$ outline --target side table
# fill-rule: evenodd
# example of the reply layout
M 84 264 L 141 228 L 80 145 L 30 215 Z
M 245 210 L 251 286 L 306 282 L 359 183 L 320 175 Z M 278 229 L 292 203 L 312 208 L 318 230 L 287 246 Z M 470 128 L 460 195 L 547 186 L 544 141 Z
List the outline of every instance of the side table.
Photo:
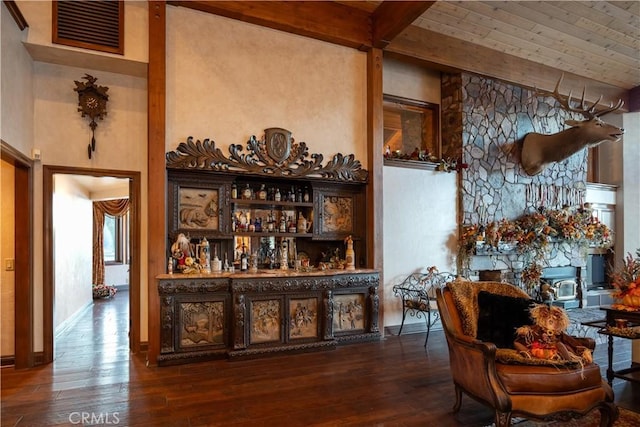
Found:
M 606 314 L 604 321 L 596 322 L 590 322 L 594 326 L 600 326 L 598 333 L 608 336 L 608 358 L 607 379 L 610 386 L 614 378 L 618 378 L 634 382 L 640 383 L 640 366 L 634 366 L 624 369 L 614 371 L 613 366 L 614 342 L 614 337 L 636 340 L 634 339 L 640 339 L 640 310 L 626 310 L 620 309 L 615 306 L 608 305 L 600 307 Z M 622 321 L 626 325 L 620 325 Z

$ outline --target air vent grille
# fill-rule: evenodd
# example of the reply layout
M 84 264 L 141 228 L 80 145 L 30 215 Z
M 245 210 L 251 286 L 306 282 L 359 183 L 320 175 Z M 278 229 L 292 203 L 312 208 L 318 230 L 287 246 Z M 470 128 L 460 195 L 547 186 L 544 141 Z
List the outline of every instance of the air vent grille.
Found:
M 120 1 L 112 1 L 96 0 L 90 1 L 82 0 L 64 1 L 60 0 L 53 3 L 53 42 L 78 47 L 120 54 L 124 53 L 123 45 L 124 3 Z

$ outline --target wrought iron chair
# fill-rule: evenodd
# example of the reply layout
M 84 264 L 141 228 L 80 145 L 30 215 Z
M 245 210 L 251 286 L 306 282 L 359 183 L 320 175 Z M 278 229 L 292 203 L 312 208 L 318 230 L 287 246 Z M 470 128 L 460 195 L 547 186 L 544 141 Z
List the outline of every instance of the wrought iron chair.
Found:
M 430 267 L 426 273 L 413 273 L 406 277 L 403 281 L 392 288 L 395 296 L 401 298 L 403 311 L 402 320 L 398 335 L 401 335 L 403 329 L 407 314 L 418 319 L 425 318 L 426 326 L 426 335 L 424 347 L 427 346 L 430 330 L 433 325 L 438 321 L 440 317 L 438 312 L 436 300 L 436 289 L 455 279 L 455 275 L 446 272 L 440 273 L 434 267 Z

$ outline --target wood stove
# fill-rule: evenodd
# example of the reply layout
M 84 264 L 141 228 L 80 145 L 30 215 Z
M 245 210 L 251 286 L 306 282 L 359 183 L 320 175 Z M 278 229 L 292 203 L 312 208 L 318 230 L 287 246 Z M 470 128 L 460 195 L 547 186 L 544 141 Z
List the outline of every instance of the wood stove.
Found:
M 551 303 L 565 308 L 578 308 L 580 304 L 579 267 L 564 266 L 562 267 L 549 267 L 544 269 L 541 278 L 541 283 L 546 283 L 550 285 L 552 290 L 552 299 Z

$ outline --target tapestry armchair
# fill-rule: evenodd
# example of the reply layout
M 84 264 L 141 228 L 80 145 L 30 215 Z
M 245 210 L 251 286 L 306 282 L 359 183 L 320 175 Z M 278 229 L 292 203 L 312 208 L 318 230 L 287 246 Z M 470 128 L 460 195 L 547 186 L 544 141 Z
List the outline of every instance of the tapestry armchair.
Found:
M 481 321 L 486 315 L 486 310 L 478 305 L 479 296 L 493 298 L 505 305 L 493 307 L 503 318 L 497 319 L 494 329 L 499 329 L 507 321 L 505 313 L 516 305 L 532 304 L 530 298 L 524 291 L 510 284 L 494 282 L 475 282 L 456 280 L 436 290 L 438 307 L 449 350 L 450 367 L 455 389 L 454 413 L 460 411 L 463 393 L 495 410 L 495 426 L 500 427 L 510 426 L 512 417 L 516 416 L 540 421 L 565 420 L 581 417 L 595 409 L 600 410 L 602 427 L 612 426 L 618 415 L 618 410 L 613 401 L 613 390 L 601 377 L 600 367 L 592 362 L 547 361 L 535 359 L 527 359 L 514 349 L 500 348 L 486 338 L 479 338 L 479 334 L 487 337 L 487 331 L 480 331 Z M 581 344 L 591 349 L 596 346 L 593 338 L 580 339 Z

